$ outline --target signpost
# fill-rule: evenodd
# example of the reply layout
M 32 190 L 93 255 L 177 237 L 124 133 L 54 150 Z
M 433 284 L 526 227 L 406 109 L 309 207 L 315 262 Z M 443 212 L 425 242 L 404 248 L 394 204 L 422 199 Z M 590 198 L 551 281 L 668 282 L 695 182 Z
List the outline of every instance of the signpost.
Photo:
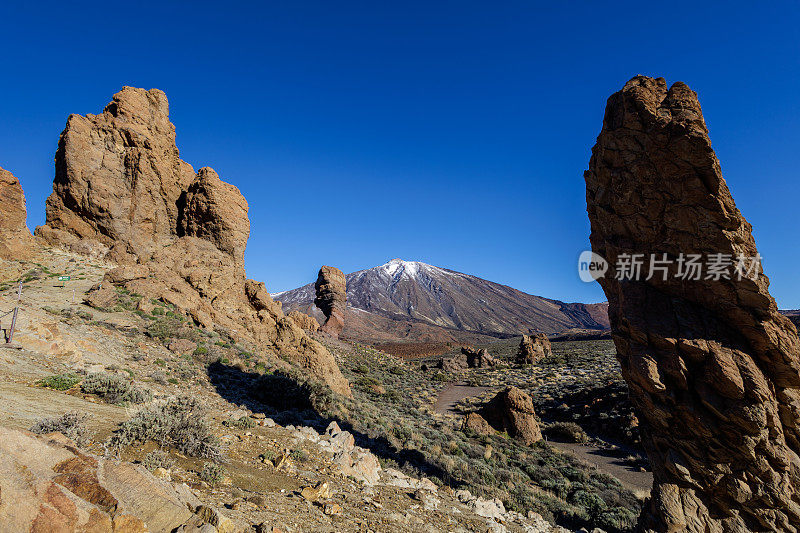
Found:
M 60 276 L 58 277 L 58 281 L 70 281 L 72 277 L 64 275 L 66 276 Z

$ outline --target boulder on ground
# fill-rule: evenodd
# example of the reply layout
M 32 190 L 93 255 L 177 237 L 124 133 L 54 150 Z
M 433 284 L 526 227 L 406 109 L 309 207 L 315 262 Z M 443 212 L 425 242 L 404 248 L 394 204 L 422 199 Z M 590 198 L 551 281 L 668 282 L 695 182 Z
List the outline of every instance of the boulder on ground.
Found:
M 516 438 L 529 445 L 542 440 L 541 431 L 536 417 L 532 398 L 526 393 L 513 386 L 507 388 L 496 395 L 481 411 L 481 416 L 495 429 L 501 432 L 505 431 L 512 437 Z
M 450 357 L 441 358 L 436 364 L 436 368 L 449 372 L 454 373 L 460 372 L 472 368 L 487 368 L 497 365 L 497 360 L 485 349 L 476 349 L 469 347 L 462 347 L 460 353 Z
M 466 415 L 462 424 L 462 430 L 467 430 L 475 433 L 479 435 L 490 435 L 494 433 L 494 429 L 489 424 L 479 413 L 473 412 Z
M 523 335 L 521 340 L 516 358 L 516 363 L 520 365 L 533 364 L 546 357 L 552 355 L 552 349 L 550 341 L 545 333 L 539 333 L 535 335 Z

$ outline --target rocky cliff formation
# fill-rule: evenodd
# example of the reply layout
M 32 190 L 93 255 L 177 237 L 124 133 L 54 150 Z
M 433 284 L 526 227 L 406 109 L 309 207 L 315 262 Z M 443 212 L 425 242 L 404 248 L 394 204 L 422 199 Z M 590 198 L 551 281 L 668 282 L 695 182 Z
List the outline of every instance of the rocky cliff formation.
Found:
M 18 179 L 8 171 L 0 168 L 0 212 L 0 258 L 7 259 L 16 259 L 29 254 L 34 242 L 33 237 L 27 227 L 26 222 L 26 208 L 24 194 Z
M 319 329 L 323 332 L 338 337 L 344 328 L 344 319 L 346 308 L 346 280 L 342 271 L 334 267 L 322 266 L 318 274 L 318 278 L 315 284 L 316 296 L 314 300 L 315 305 L 325 314 L 326 321 Z
M 516 364 L 533 364 L 545 357 L 552 355 L 552 348 L 549 338 L 543 333 L 539 333 L 535 335 L 523 335 L 521 340 L 516 359 Z
M 585 176 L 592 248 L 613 266 L 600 281 L 609 302 L 609 314 L 620 363 L 641 423 L 642 439 L 653 467 L 654 481 L 652 496 L 639 521 L 642 530 L 699 532 L 798 531 L 800 520 L 800 344 L 795 327 L 778 310 L 768 291 L 768 279 L 758 267 L 751 276 L 737 276 L 731 268 L 728 276 L 681 277 L 680 254 L 700 254 L 703 263 L 756 257 L 757 251 L 750 225 L 737 210 L 714 154 L 696 94 L 681 82 L 668 87 L 664 79 L 636 76 L 608 100 L 603 126 Z M 642 276 L 618 280 L 613 269 L 634 255 L 643 254 Z M 647 280 L 650 267 L 667 265 L 666 276 L 659 269 Z M 667 263 L 651 261 L 651 254 Z
M 47 221 L 36 233 L 51 244 L 104 253 L 121 266 L 108 272 L 105 285 L 89 295 L 88 302 L 114 301 L 112 285 L 122 286 L 149 299 L 159 299 L 172 304 L 206 328 L 223 328 L 235 339 L 255 344 L 262 352 L 272 352 L 329 384 L 334 391 L 349 395 L 350 389 L 331 354 L 282 313 L 281 305 L 273 301 L 262 283 L 245 279 L 244 252 L 249 233 L 248 204 L 237 188 L 222 181 L 210 167 L 195 173 L 190 165 L 181 160 L 175 142 L 175 129 L 169 120 L 167 99 L 162 91 L 124 87 L 100 115 L 70 115 L 57 150 L 54 191 L 47 201 Z

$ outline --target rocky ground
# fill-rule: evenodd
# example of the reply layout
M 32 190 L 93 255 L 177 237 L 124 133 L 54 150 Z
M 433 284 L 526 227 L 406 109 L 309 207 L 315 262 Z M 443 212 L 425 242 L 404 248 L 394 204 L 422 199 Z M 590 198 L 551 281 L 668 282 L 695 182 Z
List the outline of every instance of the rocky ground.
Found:
M 375 349 L 317 336 L 336 356 L 344 374 L 354 386 L 354 399 L 340 398 L 319 387 L 291 379 L 219 333 L 191 326 L 161 302 L 143 302 L 138 295 L 121 291 L 120 306 L 104 312 L 81 303 L 90 288 L 101 281 L 109 264 L 55 249 L 47 249 L 31 261 L 0 263 L 0 310 L 17 306 L 18 282 L 22 281 L 19 317 L 13 346 L 0 348 L 0 387 L 4 401 L 0 423 L 7 431 L 31 429 L 44 418 L 57 419 L 66 413 L 77 413 L 86 431 L 71 433 L 77 425 L 65 424 L 63 431 L 81 442 L 84 451 L 113 464 L 141 464 L 139 475 L 168 484 L 194 513 L 184 532 L 205 524 L 220 531 L 506 531 L 550 531 L 556 521 L 573 528 L 604 524 L 608 530 L 624 529 L 639 505 L 616 481 L 598 476 L 543 446 L 528 448 L 502 439 L 474 439 L 460 432 L 456 418 L 435 413 L 434 402 L 448 381 Z M 133 438 L 143 415 L 186 395 L 198 402 L 197 418 L 184 427 L 183 442 Z M 521 467 L 544 461 L 567 473 L 554 476 L 563 480 L 561 497 L 548 491 L 544 479 L 537 485 L 524 480 Z M 602 506 L 587 512 L 580 494 L 597 494 Z M 195 454 L 185 444 L 195 440 L 207 447 Z M 67 455 L 63 443 L 41 442 Z M 477 483 L 470 471 L 477 465 L 479 477 Z M 7 442 L 21 442 L 11 433 Z

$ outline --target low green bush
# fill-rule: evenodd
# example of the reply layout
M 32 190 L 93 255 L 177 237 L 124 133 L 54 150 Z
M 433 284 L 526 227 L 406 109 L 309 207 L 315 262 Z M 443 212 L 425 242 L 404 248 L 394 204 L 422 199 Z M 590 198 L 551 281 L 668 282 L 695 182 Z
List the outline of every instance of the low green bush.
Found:
M 37 384 L 42 387 L 62 391 L 70 389 L 79 383 L 82 378 L 76 374 L 72 373 L 65 374 L 62 374 L 50 376 L 37 381 Z

